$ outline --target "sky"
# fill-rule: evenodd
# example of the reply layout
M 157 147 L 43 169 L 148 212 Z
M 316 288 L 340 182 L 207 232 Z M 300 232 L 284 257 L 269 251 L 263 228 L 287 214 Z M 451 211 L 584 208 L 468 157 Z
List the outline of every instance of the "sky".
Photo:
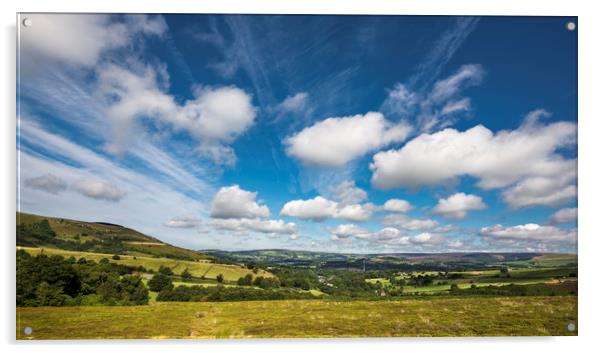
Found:
M 193 249 L 241 250 L 274 248 L 361 253 L 494 251 L 577 252 L 577 30 L 567 30 L 567 23 L 577 18 L 561 17 L 352 16 L 27 14 L 31 26 L 19 28 L 17 101 L 18 211 L 88 221 L 104 221 L 130 227 L 169 243 Z

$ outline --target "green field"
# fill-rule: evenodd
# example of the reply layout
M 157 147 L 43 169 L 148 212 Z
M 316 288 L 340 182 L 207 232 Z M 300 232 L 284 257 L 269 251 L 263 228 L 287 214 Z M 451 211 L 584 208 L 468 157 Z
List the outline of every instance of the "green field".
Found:
M 110 307 L 17 307 L 17 339 L 82 339 L 105 338 L 255 338 L 286 337 L 373 337 L 428 336 L 576 335 L 578 331 L 570 332 L 566 329 L 568 323 L 577 323 L 577 298 L 573 296 L 557 297 L 513 297 L 427 298 L 392 301 L 346 301 L 312 300 L 231 302 L 209 303 L 154 303 L 146 306 Z M 24 327 L 32 327 L 32 335 L 26 336 L 22 334 Z
M 87 259 L 97 261 L 106 257 L 109 261 L 130 266 L 143 266 L 147 269 L 151 269 L 157 271 L 161 266 L 170 267 L 175 274 L 179 274 L 186 269 L 195 277 L 199 277 L 203 276 L 208 279 L 215 279 L 217 275 L 221 273 L 226 281 L 235 281 L 248 274 L 253 274 L 252 271 L 244 267 L 236 265 L 216 264 L 210 263 L 202 260 L 196 261 L 175 260 L 175 259 L 127 255 L 120 255 L 120 260 L 112 260 L 112 254 L 107 254 L 84 252 L 47 248 L 16 247 L 22 249 L 33 255 L 36 255 L 42 252 L 49 255 L 60 255 L 66 258 L 73 256 L 77 259 L 83 257 Z M 256 275 L 267 277 L 273 276 L 268 272 L 260 270 Z

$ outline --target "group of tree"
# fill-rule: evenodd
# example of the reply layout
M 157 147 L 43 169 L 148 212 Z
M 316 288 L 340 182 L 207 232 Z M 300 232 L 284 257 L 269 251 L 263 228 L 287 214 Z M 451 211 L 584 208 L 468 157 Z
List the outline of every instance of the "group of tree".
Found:
M 140 305 L 147 304 L 149 299 L 148 290 L 139 276 L 132 274 L 139 269 L 134 267 L 111 263 L 100 263 L 82 258 L 78 260 L 72 257 L 67 259 L 57 255 L 51 256 L 42 254 L 34 256 L 20 249 L 17 254 L 16 289 L 16 302 L 18 306 L 53 306 L 76 305 Z
M 211 287 L 195 286 L 180 286 L 170 289 L 166 288 L 158 293 L 157 301 L 208 301 L 212 302 L 217 301 L 236 301 L 259 300 L 307 299 L 313 299 L 318 298 L 308 293 L 289 289 L 269 290 L 256 289 L 251 287 L 226 287 L 221 285 Z

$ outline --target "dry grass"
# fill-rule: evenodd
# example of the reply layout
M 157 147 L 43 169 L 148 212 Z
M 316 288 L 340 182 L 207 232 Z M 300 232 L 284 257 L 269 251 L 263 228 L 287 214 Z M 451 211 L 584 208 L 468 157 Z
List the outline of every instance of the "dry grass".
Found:
M 17 308 L 17 339 L 143 338 L 263 338 L 274 337 L 379 337 L 424 336 L 574 335 L 578 332 L 568 332 L 566 327 L 569 322 L 577 323 L 577 298 L 572 296 L 558 297 L 446 298 L 411 299 L 396 301 L 353 301 L 303 300 L 203 303 L 156 303 L 148 306 L 130 307 L 109 307 Z M 26 326 L 33 327 L 33 334 L 27 337 L 20 333 Z

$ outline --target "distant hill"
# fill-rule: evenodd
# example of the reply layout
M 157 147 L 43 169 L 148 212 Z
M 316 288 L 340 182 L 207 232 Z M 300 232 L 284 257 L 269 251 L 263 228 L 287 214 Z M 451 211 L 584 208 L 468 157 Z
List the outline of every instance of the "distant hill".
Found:
M 577 254 L 556 254 L 516 252 L 512 253 L 461 252 L 451 253 L 406 253 L 352 254 L 276 249 L 265 249 L 263 250 L 233 251 L 213 250 L 201 250 L 203 252 L 223 260 L 238 262 L 246 262 L 301 267 L 313 267 L 363 270 L 364 266 L 368 269 L 374 270 L 378 269 L 433 270 L 453 270 L 488 267 L 554 267 L 577 266 Z
M 195 261 L 210 258 L 205 254 L 174 246 L 132 229 L 115 224 L 103 222 L 87 222 L 68 219 L 43 216 L 17 212 L 17 246 L 47 247 L 67 250 L 151 256 Z

